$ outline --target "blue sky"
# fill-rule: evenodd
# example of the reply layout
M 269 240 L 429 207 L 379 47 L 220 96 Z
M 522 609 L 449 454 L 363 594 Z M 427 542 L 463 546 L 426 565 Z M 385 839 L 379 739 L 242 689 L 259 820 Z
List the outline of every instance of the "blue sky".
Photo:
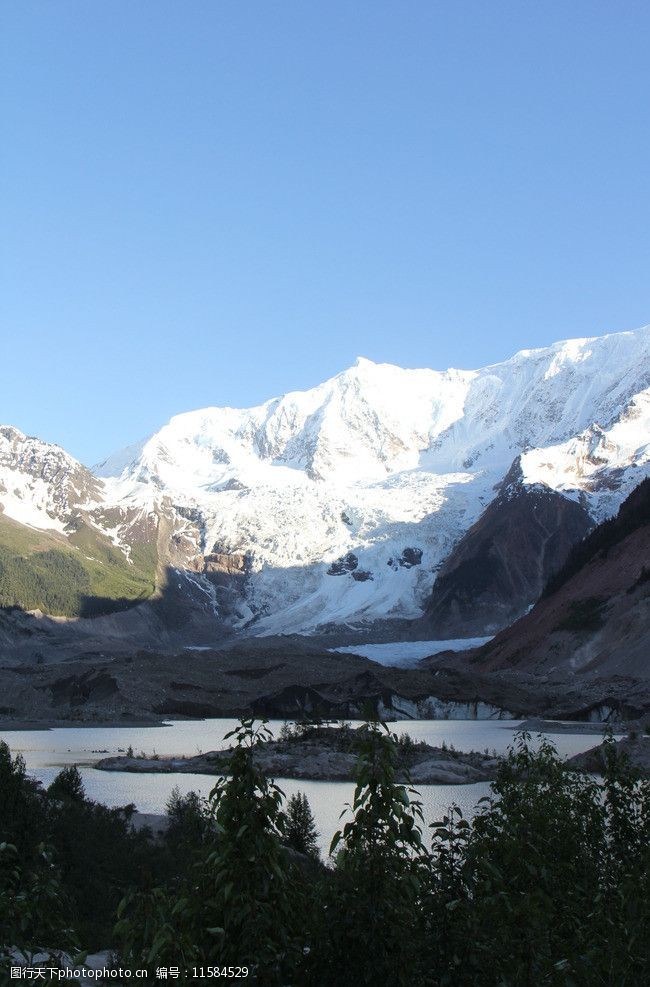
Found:
M 650 321 L 649 181 L 650 118 L 650 6 L 645 2 L 479 2 L 228 0 L 5 1 L 0 14 L 0 205 L 2 218 L 0 316 L 3 352 L 0 420 L 61 444 L 87 464 L 149 433 L 174 413 L 212 404 L 250 405 L 285 391 L 312 385 L 351 364 L 357 355 L 408 366 L 480 366 L 559 338 L 632 328 Z

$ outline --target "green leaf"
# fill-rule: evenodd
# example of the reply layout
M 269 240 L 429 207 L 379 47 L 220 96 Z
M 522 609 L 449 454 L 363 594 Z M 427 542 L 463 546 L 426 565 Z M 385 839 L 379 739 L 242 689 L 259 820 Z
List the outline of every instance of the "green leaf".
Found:
M 329 853 L 331 856 L 339 843 L 342 837 L 341 831 L 337 831 L 334 836 L 331 842 L 329 850 Z

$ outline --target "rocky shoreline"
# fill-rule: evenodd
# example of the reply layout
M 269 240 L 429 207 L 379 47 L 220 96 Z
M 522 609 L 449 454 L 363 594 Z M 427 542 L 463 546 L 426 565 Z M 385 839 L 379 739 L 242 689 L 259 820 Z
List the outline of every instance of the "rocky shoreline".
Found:
M 258 766 L 267 776 L 324 781 L 353 781 L 358 758 L 359 729 L 343 728 L 311 727 L 259 745 L 253 755 Z M 445 747 L 440 748 L 412 740 L 405 735 L 398 745 L 398 775 L 403 780 L 409 779 L 415 784 L 469 784 L 494 779 L 500 762 L 499 758 L 488 753 L 461 752 Z M 141 773 L 194 773 L 220 776 L 228 773 L 231 750 L 205 752 L 189 757 L 110 756 L 99 761 L 94 765 L 97 770 Z
M 650 735 L 633 733 L 616 742 L 617 753 L 623 754 L 627 757 L 630 767 L 642 778 L 650 779 Z M 600 775 L 605 771 L 605 749 L 602 743 L 582 753 L 574 756 L 566 762 L 569 766 L 578 770 Z

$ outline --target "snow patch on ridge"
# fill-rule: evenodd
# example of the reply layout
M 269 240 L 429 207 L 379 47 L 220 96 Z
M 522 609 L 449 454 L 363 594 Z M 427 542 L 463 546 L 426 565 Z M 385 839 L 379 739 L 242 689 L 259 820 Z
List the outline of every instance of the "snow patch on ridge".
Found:
M 543 484 L 576 499 L 581 496 L 587 501 L 592 516 L 599 522 L 614 513 L 621 502 L 641 480 L 650 474 L 650 387 L 636 394 L 621 410 L 619 417 L 606 429 L 595 423 L 564 443 L 527 452 L 521 458 L 522 473 L 526 484 Z
M 4 493 L 0 496 L 1 504 L 0 512 L 13 520 L 32 528 L 40 530 L 52 530 L 65 534 L 65 524 L 57 518 L 50 516 L 44 508 L 39 507 L 37 503 L 14 494 Z

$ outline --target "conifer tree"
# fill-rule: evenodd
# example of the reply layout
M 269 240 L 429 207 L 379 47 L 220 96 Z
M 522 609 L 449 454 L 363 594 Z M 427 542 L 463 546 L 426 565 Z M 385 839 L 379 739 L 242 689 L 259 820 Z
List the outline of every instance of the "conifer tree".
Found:
M 47 790 L 49 795 L 54 799 L 67 800 L 78 802 L 84 802 L 86 795 L 84 785 L 79 771 L 76 765 L 62 769 L 57 775 Z
M 298 852 L 317 858 L 319 857 L 318 836 L 313 815 L 307 798 L 304 793 L 298 792 L 289 798 L 285 815 L 285 844 Z

